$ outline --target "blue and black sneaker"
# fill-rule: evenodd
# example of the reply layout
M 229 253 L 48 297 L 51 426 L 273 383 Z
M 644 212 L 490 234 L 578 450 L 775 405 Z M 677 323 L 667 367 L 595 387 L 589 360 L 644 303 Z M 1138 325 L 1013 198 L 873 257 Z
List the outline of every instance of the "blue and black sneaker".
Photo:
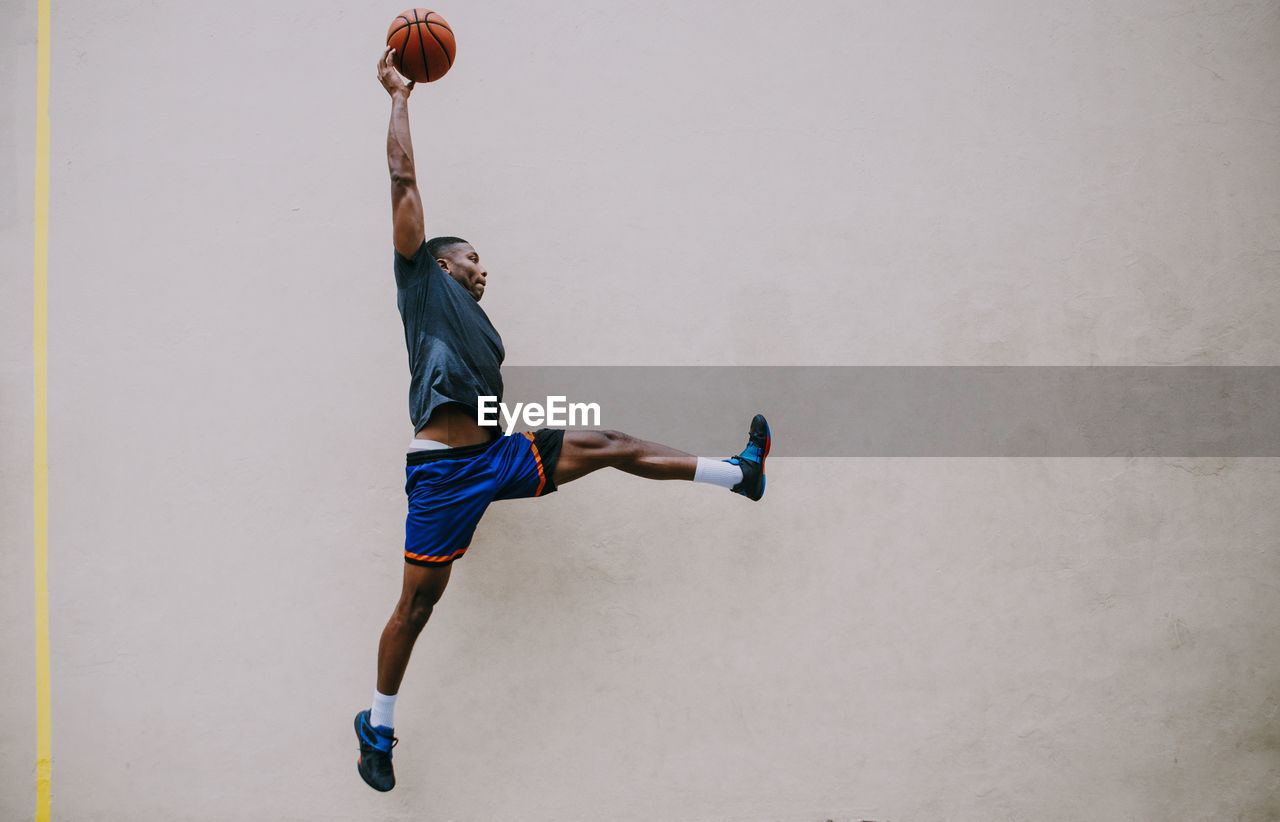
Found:
M 390 791 L 395 785 L 395 779 L 391 751 L 398 741 L 394 736 L 391 728 L 379 726 L 374 728 L 369 722 L 370 711 L 365 710 L 355 716 L 355 730 L 360 746 L 360 756 L 358 760 L 358 771 L 360 775 L 369 786 L 381 792 Z
M 751 422 L 748 444 L 739 455 L 729 458 L 727 462 L 741 467 L 743 474 L 743 480 L 731 489 L 735 493 L 743 495 L 754 501 L 761 500 L 765 489 L 765 480 L 764 463 L 770 449 L 771 441 L 769 426 L 764 416 L 758 413 Z

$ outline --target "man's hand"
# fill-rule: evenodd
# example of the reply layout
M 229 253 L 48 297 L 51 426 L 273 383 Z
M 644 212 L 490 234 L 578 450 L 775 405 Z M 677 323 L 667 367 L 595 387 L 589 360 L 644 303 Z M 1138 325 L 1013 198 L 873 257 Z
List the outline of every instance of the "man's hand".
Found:
M 407 97 L 415 86 L 414 81 L 405 78 L 394 66 L 395 49 L 388 45 L 378 65 L 378 77 L 383 86 L 393 97 L 398 93 L 402 92 Z

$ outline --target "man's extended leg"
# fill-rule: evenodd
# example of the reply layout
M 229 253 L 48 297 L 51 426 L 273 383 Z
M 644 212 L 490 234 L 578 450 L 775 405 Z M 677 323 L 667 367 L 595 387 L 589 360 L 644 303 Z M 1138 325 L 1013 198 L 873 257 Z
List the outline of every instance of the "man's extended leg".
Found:
M 395 744 L 393 719 L 394 699 L 397 694 L 415 642 L 447 586 L 452 566 L 428 567 L 405 563 L 401 597 L 381 636 L 378 652 L 377 683 L 373 709 L 357 715 L 355 725 L 361 752 L 358 767 L 359 773 L 370 786 L 380 791 L 390 791 L 395 782 L 390 750 Z
M 770 435 L 767 423 L 762 415 L 756 415 L 751 424 L 747 447 L 737 456 L 721 461 L 697 457 L 661 444 L 645 441 L 617 431 L 569 431 L 565 433 L 562 449 L 552 478 L 558 486 L 605 467 L 612 467 L 644 478 L 662 480 L 703 480 L 721 485 L 756 500 L 762 496 L 764 488 L 764 462 L 770 447 Z
M 697 457 L 661 444 L 645 441 L 617 431 L 566 431 L 554 475 L 555 484 L 560 485 L 602 468 L 611 467 L 649 479 L 662 480 L 693 480 L 697 465 Z

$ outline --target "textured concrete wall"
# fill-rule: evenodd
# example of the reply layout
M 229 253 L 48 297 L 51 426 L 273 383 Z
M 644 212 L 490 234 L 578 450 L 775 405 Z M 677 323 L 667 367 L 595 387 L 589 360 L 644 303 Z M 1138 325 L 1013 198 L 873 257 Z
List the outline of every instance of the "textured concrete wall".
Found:
M 392 284 L 384 141 L 388 104 L 374 71 L 385 27 L 401 8 L 332 3 L 53 3 L 50 355 L 53 818 L 59 820 L 841 820 L 1278 819 L 1280 774 L 1279 463 L 1273 459 L 786 459 L 787 420 L 774 420 L 779 450 L 761 506 L 712 489 L 596 474 L 548 498 L 493 507 L 412 659 L 397 712 L 399 788 L 378 796 L 357 779 L 349 717 L 370 698 L 376 638 L 399 590 L 406 367 Z M 417 89 L 410 105 L 430 231 L 473 239 L 492 273 L 485 301 L 515 364 L 1280 365 L 1280 8 L 1269 2 L 752 3 L 531 4 L 503 2 L 439 8 L 458 32 L 459 62 L 444 81 Z M 31 0 L 4 2 L 0 321 L 0 819 L 31 819 L 35 805 L 31 506 L 31 243 L 35 9 Z

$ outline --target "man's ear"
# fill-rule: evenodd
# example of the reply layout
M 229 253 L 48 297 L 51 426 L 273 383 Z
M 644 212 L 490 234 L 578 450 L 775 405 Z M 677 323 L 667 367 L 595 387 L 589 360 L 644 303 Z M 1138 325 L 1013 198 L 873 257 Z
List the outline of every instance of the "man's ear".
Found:
M 436 260 L 441 269 L 447 273 L 450 273 L 449 266 L 449 261 L 444 258 L 436 258 Z

